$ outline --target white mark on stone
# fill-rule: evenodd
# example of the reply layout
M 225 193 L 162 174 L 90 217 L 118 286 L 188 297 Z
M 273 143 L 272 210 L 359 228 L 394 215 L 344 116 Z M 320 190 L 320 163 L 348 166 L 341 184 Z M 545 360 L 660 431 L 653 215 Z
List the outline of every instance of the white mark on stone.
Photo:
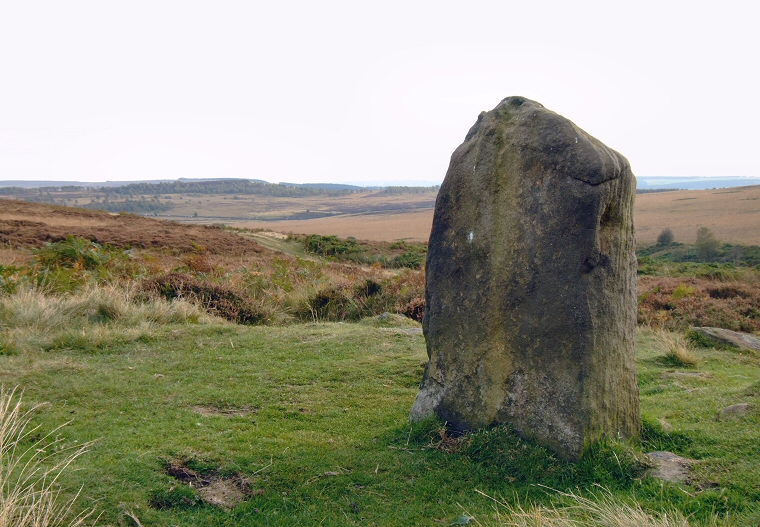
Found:
M 476 163 L 473 167 L 473 174 L 475 174 L 477 164 Z
M 470 231 L 467 238 L 469 243 L 472 243 L 474 238 L 474 231 Z
M 578 143 L 578 139 L 576 136 L 575 141 L 576 145 Z

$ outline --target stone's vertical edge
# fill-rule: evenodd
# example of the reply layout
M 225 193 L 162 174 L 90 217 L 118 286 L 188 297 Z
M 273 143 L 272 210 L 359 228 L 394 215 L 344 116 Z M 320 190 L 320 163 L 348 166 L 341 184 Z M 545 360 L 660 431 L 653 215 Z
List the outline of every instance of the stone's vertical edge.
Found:
M 447 319 L 454 316 L 458 298 L 445 294 L 448 289 L 435 286 L 432 282 L 445 273 L 452 272 L 456 275 L 463 273 L 462 263 L 456 256 L 456 249 L 459 244 L 451 235 L 455 230 L 455 219 L 459 210 L 471 210 L 471 203 L 463 202 L 468 196 L 463 196 L 461 166 L 466 166 L 474 145 L 470 138 L 476 136 L 486 112 L 482 112 L 477 121 L 470 130 L 464 143 L 452 154 L 448 171 L 437 197 L 426 262 L 426 304 L 422 322 L 429 360 L 424 372 L 419 391 L 410 413 L 410 419 L 414 422 L 439 412 L 441 402 L 446 392 L 444 356 L 440 354 L 436 336 L 444 330 Z
M 635 243 L 633 225 L 633 201 L 635 193 L 635 181 L 626 161 L 621 155 L 617 160 L 621 168 L 621 177 L 598 185 L 602 194 L 603 210 L 599 217 L 598 238 L 601 265 L 587 276 L 587 288 L 590 293 L 590 307 L 598 324 L 595 329 L 593 345 L 588 356 L 589 379 L 585 384 L 584 402 L 586 419 L 584 423 L 584 445 L 606 436 L 616 438 L 637 437 L 640 431 L 640 421 L 637 384 L 635 374 L 636 282 Z
M 506 98 L 493 111 L 481 114 L 462 145 L 455 151 L 437 200 L 426 265 L 426 308 L 423 325 L 430 360 L 409 418 L 414 420 L 435 414 L 460 431 L 504 422 L 520 434 L 552 447 L 563 459 L 578 459 L 585 445 L 605 435 L 632 437 L 639 432 L 638 396 L 633 369 L 633 340 L 635 328 L 635 255 L 633 251 L 632 195 L 635 182 L 625 159 L 565 119 L 524 98 Z

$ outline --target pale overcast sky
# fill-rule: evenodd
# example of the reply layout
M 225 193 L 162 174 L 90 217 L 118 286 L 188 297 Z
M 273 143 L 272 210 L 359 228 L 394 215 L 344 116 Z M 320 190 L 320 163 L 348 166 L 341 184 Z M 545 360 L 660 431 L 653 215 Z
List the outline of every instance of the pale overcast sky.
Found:
M 563 115 L 628 158 L 637 176 L 760 176 L 760 157 L 757 152 L 760 105 L 758 11 L 751 2 L 587 2 L 578 1 L 402 2 L 247 2 L 129 1 L 63 2 L 5 1 L 0 8 L 0 179 L 91 181 L 215 177 L 257 178 L 273 182 L 441 183 L 450 157 L 482 110 L 491 110 L 504 96 L 526 96 Z

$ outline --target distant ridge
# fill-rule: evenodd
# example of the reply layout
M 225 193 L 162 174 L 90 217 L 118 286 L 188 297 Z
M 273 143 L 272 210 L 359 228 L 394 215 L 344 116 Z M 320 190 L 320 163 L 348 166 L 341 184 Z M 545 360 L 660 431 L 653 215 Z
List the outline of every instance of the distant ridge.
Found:
M 346 184 L 326 183 L 305 183 L 301 184 L 295 183 L 279 182 L 280 185 L 296 187 L 305 187 L 329 190 L 371 190 L 380 189 L 384 187 L 369 187 Z
M 638 188 L 643 190 L 668 189 L 697 190 L 749 186 L 760 184 L 760 178 L 748 177 L 719 177 L 711 178 L 689 177 L 640 177 L 638 180 Z
M 177 180 L 162 179 L 164 180 L 146 180 L 124 181 L 89 182 L 67 181 L 53 181 L 35 180 L 31 181 L 21 180 L 0 180 L 0 187 L 15 187 L 28 189 L 31 188 L 56 187 L 72 186 L 97 188 L 102 187 L 118 187 L 132 184 L 143 183 L 169 183 Z
M 255 183 L 270 183 L 262 179 L 240 178 L 178 178 L 177 182 L 178 181 L 183 182 L 207 182 L 230 181 L 247 181 Z M 149 183 L 152 181 L 141 181 L 144 183 Z M 174 180 L 165 180 L 170 182 Z
M 31 181 L 19 180 L 0 180 L 0 188 L 14 187 L 23 189 L 72 187 L 107 188 L 114 188 L 140 184 L 202 183 L 225 182 L 247 182 L 260 184 L 281 185 L 285 187 L 308 188 L 329 191 L 349 191 L 376 190 L 399 187 L 426 187 L 435 186 L 434 183 L 417 181 L 401 182 L 397 181 L 387 182 L 362 182 L 358 184 L 338 183 L 270 183 L 262 179 L 242 178 L 180 178 L 176 179 L 165 179 L 93 182 L 36 180 Z M 760 178 L 752 177 L 671 177 L 658 176 L 654 177 L 637 177 L 639 190 L 656 190 L 675 189 L 692 190 L 760 185 Z

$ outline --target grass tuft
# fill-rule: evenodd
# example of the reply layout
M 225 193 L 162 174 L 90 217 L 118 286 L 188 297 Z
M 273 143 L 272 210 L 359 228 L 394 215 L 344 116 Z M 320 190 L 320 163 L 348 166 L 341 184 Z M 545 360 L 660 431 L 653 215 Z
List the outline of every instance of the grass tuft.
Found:
M 0 527 L 30 527 L 81 526 L 94 516 L 94 509 L 87 509 L 77 515 L 72 511 L 79 496 L 79 491 L 71 499 L 62 499 L 61 491 L 57 487 L 59 476 L 71 465 L 73 461 L 87 451 L 90 443 L 74 449 L 62 446 L 59 439 L 52 439 L 58 428 L 38 439 L 39 427 L 32 427 L 30 423 L 33 413 L 41 407 L 35 406 L 28 410 L 22 410 L 22 398 L 16 389 L 10 390 L 0 387 Z
M 665 365 L 673 367 L 692 368 L 698 366 L 699 362 L 698 358 L 693 354 L 689 340 L 681 334 L 674 333 L 663 330 L 657 331 L 656 341 L 658 346 L 663 353 L 661 360 Z
M 494 518 L 482 521 L 475 521 L 476 525 L 487 527 L 664 527 L 691 527 L 689 521 L 677 510 L 657 513 L 645 511 L 638 503 L 628 503 L 614 496 L 607 490 L 602 488 L 587 497 L 573 491 L 557 493 L 571 503 L 566 506 L 533 506 L 527 508 L 494 498 L 482 492 L 477 491 L 482 495 L 492 500 L 495 504 Z M 727 522 L 720 522 L 716 519 L 711 525 L 727 525 Z
M 149 499 L 149 505 L 154 508 L 160 510 L 165 510 L 174 508 L 181 509 L 189 509 L 200 505 L 202 502 L 193 488 L 187 485 L 178 484 L 167 489 L 158 489 L 153 492 Z
M 645 451 L 671 451 L 675 453 L 682 453 L 691 445 L 692 441 L 688 436 L 681 432 L 670 430 L 666 430 L 661 421 L 656 420 L 645 414 L 642 417 L 642 426 L 641 441 Z
M 10 295 L 0 297 L 0 354 L 9 355 L 33 350 L 105 348 L 111 343 L 125 343 L 148 340 L 159 325 L 175 323 L 200 323 L 212 320 L 202 308 L 183 300 L 167 301 L 160 298 L 141 301 L 132 289 L 112 285 L 88 288 L 65 295 L 50 295 L 37 288 L 23 288 Z

